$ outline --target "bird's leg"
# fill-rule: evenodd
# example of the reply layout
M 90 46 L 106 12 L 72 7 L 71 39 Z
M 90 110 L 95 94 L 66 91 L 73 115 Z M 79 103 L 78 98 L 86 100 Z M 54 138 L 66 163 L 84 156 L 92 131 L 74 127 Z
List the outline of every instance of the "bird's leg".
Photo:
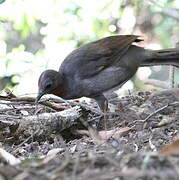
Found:
M 104 129 L 107 130 L 107 113 L 108 107 L 108 103 L 107 98 L 104 103 L 104 110 L 103 108 L 104 116 Z
M 99 107 L 103 113 L 103 116 L 102 117 L 104 117 L 104 126 L 106 130 L 107 117 L 108 103 L 108 102 L 106 98 L 103 94 L 101 94 L 92 98 L 95 99 Z M 97 126 L 99 126 L 100 121 L 101 117 L 101 116 L 100 115 L 99 121 Z

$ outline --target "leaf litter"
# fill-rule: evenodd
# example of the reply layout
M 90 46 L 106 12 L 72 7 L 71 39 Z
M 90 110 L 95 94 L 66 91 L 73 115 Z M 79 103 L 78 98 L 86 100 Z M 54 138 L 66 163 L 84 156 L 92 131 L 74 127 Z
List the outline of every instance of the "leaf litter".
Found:
M 39 126 L 36 122 L 31 122 L 32 128 L 29 124 L 25 124 L 26 130 L 22 131 L 21 123 L 23 119 L 27 118 L 35 114 L 40 117 L 43 117 L 43 113 L 56 113 L 58 109 L 70 111 L 71 106 L 75 106 L 79 103 L 69 105 L 57 102 L 51 106 L 51 101 L 42 104 L 37 108 L 32 102 L 30 98 L 31 103 L 25 103 L 27 99 L 23 99 L 23 104 L 20 100 L 14 104 L 12 101 L 1 100 L 0 115 L 0 179 L 76 179 L 83 180 L 94 179 L 98 180 L 103 179 L 122 179 L 126 180 L 131 179 L 179 179 L 179 132 L 178 134 L 179 124 L 178 118 L 179 112 L 179 107 L 175 106 L 168 107 L 150 117 L 147 121 L 141 121 L 158 109 L 170 103 L 178 101 L 179 90 L 168 90 L 157 92 L 136 92 L 129 96 L 124 96 L 122 99 L 117 97 L 109 100 L 112 105 L 113 111 L 107 113 L 107 129 L 104 128 L 104 121 L 93 109 L 97 107 L 94 101 L 87 105 L 83 104 L 80 111 L 78 107 L 71 110 L 78 109 L 78 114 L 76 119 L 73 118 L 74 123 L 68 124 L 64 129 L 49 127 L 54 129 L 49 131 L 44 131 L 43 126 L 39 129 L 33 128 L 35 123 Z M 96 128 L 98 123 L 96 119 L 100 121 L 97 132 Z M 60 125 L 57 122 L 54 126 Z

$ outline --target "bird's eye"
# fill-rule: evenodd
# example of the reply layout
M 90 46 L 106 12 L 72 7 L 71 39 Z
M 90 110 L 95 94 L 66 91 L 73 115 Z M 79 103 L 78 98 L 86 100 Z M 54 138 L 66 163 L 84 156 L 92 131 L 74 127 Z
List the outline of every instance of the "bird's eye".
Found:
M 45 89 L 47 89 L 51 88 L 51 84 L 47 84 L 45 87 Z

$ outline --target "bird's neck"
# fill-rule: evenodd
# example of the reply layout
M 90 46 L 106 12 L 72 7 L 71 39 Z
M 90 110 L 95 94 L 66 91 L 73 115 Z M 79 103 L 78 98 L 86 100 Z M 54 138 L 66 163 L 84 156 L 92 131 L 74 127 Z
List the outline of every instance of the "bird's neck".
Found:
M 56 88 L 51 91 L 51 93 L 57 96 L 64 98 L 66 96 L 67 92 L 65 85 L 66 83 L 64 79 L 62 74 L 60 72 L 60 76 L 57 78 L 60 78 L 60 81 Z
M 50 92 L 53 94 L 60 97 L 64 98 L 66 96 L 66 92 L 63 86 L 61 85 L 58 86 L 53 90 Z
M 59 85 L 52 91 L 52 95 L 53 94 L 60 97 L 68 100 L 71 99 L 79 98 L 79 96 L 76 87 L 73 85 L 75 84 L 73 79 L 72 81 L 72 79 L 67 77 L 68 76 L 63 76 L 63 74 L 60 74 L 60 78 L 61 76 L 62 78 Z

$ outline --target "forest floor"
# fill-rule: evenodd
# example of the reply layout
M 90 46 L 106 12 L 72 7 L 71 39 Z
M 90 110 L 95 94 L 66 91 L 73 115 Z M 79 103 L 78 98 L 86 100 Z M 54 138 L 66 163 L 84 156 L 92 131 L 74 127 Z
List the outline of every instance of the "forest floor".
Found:
M 120 98 L 114 97 L 109 101 L 114 105 L 110 109 L 105 118 L 103 117 L 98 125 L 98 131 L 95 130 L 99 114 L 83 108 L 80 111 L 80 117 L 75 119 L 76 123 L 67 127 L 57 133 L 58 130 L 43 133 L 43 128 L 33 129 L 31 125 L 25 126 L 26 130 L 20 131 L 19 127 L 23 119 L 35 113 L 40 114 L 47 112 L 50 114 L 57 112 L 43 105 L 39 105 L 39 111 L 33 103 L 10 102 L 12 101 L 1 100 L 0 113 L 0 180 L 9 180 L 13 179 L 17 180 L 40 179 L 90 180 L 106 180 L 111 179 L 118 180 L 159 179 L 166 180 L 170 179 L 175 180 L 179 180 L 179 123 L 178 119 L 179 115 L 179 108 L 177 102 L 179 102 L 179 89 L 172 89 L 157 92 L 146 92 L 142 91 L 133 93 L 131 95 Z M 169 106 L 156 113 L 145 121 L 142 121 L 156 110 L 167 105 Z M 89 105 L 94 108 L 98 107 L 92 101 Z M 64 109 L 71 109 L 66 104 Z M 169 104 L 175 102 L 177 104 Z

